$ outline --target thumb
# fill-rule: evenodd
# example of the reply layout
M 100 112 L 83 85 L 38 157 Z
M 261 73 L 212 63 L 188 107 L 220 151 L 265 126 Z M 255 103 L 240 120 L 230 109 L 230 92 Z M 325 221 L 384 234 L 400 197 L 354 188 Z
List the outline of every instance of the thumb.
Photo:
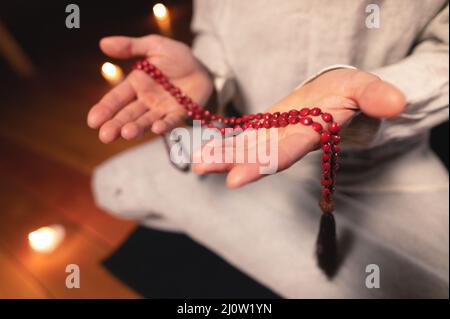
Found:
M 398 88 L 391 84 L 378 78 L 372 74 L 364 72 L 363 74 L 359 73 L 355 78 L 354 83 L 352 83 L 353 91 L 353 96 L 360 108 L 362 112 L 369 116 L 377 118 L 391 118 L 400 114 L 404 109 L 406 105 L 406 99 L 403 93 Z
M 148 35 L 148 36 L 136 38 L 132 37 L 118 36 L 104 37 L 106 38 L 101 39 L 99 44 L 102 51 L 107 55 L 114 58 L 129 58 L 137 56 L 147 56 L 160 47 L 159 43 L 162 41 L 162 37 L 157 35 Z

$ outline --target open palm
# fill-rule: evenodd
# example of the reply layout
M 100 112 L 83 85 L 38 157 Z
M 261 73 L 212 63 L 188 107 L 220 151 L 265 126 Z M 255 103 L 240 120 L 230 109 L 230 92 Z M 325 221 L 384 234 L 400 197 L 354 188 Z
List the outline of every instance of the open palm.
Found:
M 292 92 L 266 111 L 269 112 L 283 112 L 304 107 L 318 106 L 325 112 L 332 114 L 335 121 L 344 126 L 357 112 L 361 111 L 367 115 L 376 118 L 387 118 L 397 116 L 405 108 L 405 97 L 396 87 L 367 72 L 349 69 L 339 69 L 325 73 L 313 81 Z M 194 171 L 198 173 L 223 172 L 228 172 L 227 183 L 228 187 L 238 187 L 257 180 L 265 175 L 261 173 L 260 168 L 268 164 L 257 161 L 253 163 L 231 161 L 227 163 L 205 162 L 201 155 L 209 152 L 219 144 L 224 153 L 232 154 L 240 158 L 249 158 L 243 154 L 239 153 L 254 154 L 257 148 L 270 143 L 270 134 L 258 134 L 256 139 L 246 144 L 238 141 L 229 142 L 220 140 L 213 140 L 205 145 L 201 151 L 197 151 L 194 156 Z M 309 127 L 298 124 L 277 129 L 277 156 L 278 162 L 276 171 L 280 171 L 289 167 L 308 153 L 319 147 L 320 136 Z M 247 139 L 250 132 L 245 132 L 229 139 Z M 236 149 L 236 145 L 245 145 L 245 147 Z
M 109 92 L 95 105 L 91 109 L 88 115 L 88 124 L 91 128 L 100 129 L 99 137 L 102 142 L 109 143 L 121 136 L 126 139 L 132 139 L 140 136 L 150 129 L 157 134 L 162 134 L 180 124 L 186 116 L 186 111 L 159 85 L 143 72 L 135 70 L 128 75 L 125 80 L 120 83 Z M 195 101 L 201 105 L 206 102 L 212 91 L 212 82 L 208 73 L 192 54 L 190 48 L 183 43 L 156 35 L 151 35 L 140 38 L 134 38 L 118 36 L 101 39 L 100 46 L 105 54 L 115 58 L 122 58 L 145 57 L 163 71 L 170 81 L 180 88 Z

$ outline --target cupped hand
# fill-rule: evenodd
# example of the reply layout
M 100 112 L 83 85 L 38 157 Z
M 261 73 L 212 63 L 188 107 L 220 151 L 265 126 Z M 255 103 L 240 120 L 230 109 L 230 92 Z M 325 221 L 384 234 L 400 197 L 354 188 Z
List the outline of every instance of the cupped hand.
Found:
M 150 129 L 157 134 L 165 133 L 181 123 L 186 116 L 186 112 L 164 89 L 145 73 L 135 69 L 120 83 L 109 92 L 96 104 L 92 107 L 88 115 L 87 121 L 90 128 L 99 129 L 99 139 L 106 144 L 113 141 L 121 136 L 128 140 L 142 136 L 146 131 Z M 114 58 L 128 58 L 145 57 L 162 71 L 174 85 L 178 86 L 195 101 L 201 105 L 206 103 L 212 91 L 212 81 L 207 71 L 194 57 L 189 47 L 180 42 L 156 35 L 151 35 L 137 38 L 118 36 L 104 38 L 100 42 L 100 47 L 105 54 Z
M 372 118 L 389 118 L 394 117 L 403 111 L 406 102 L 403 93 L 391 84 L 381 80 L 376 76 L 364 71 L 349 69 L 337 69 L 323 74 L 317 78 L 292 92 L 266 111 L 269 112 L 283 112 L 304 107 L 318 106 L 325 112 L 332 114 L 335 121 L 344 126 L 359 110 Z M 261 167 L 266 165 L 257 158 L 256 162 L 241 161 L 215 162 L 205 162 L 202 154 L 210 151 L 211 147 L 220 146 L 223 153 L 234 154 L 234 160 L 238 157 L 246 159 L 259 146 L 269 144 L 270 134 L 258 134 L 257 139 L 252 142 L 244 144 L 245 147 L 236 148 L 236 145 L 244 145 L 237 140 L 249 138 L 250 132 L 246 131 L 240 135 L 226 138 L 225 141 L 213 140 L 203 146 L 202 150 L 194 152 L 194 171 L 201 174 L 215 172 L 228 172 L 227 181 L 227 186 L 235 188 L 257 180 L 267 175 L 261 173 Z M 307 126 L 296 124 L 277 129 L 277 152 L 278 164 L 276 168 L 277 173 L 289 167 L 308 153 L 318 148 L 320 141 L 319 134 Z M 231 138 L 235 141 L 226 141 Z

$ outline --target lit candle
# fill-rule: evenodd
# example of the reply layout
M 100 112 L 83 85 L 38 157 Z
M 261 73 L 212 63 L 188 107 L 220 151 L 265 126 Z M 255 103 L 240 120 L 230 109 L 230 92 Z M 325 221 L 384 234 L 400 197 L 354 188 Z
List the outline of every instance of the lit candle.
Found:
M 156 21 L 157 24 L 161 34 L 165 36 L 170 37 L 172 33 L 171 30 L 170 16 L 168 10 L 165 5 L 161 4 L 162 3 L 158 3 L 153 6 L 153 13 L 155 17 Z
M 107 62 L 103 64 L 101 68 L 101 72 L 103 76 L 110 84 L 114 85 L 120 82 L 123 78 L 123 72 L 120 67 L 109 62 Z
M 37 252 L 45 253 L 49 253 L 53 251 L 60 245 L 63 240 L 65 235 L 65 231 L 63 225 L 53 225 L 49 226 L 45 226 L 38 229 L 32 232 L 28 236 L 29 243 L 31 248 Z

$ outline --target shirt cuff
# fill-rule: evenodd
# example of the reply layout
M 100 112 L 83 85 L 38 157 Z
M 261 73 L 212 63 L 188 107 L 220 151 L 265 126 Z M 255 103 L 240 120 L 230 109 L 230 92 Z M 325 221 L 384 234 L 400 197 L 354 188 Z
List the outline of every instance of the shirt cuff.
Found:
M 297 89 L 312 81 L 321 75 L 327 72 L 338 69 L 343 69 L 341 68 L 348 69 L 358 69 L 355 67 L 350 65 L 340 64 L 334 64 L 336 65 L 332 65 L 320 70 L 320 71 L 313 75 L 308 78 L 298 85 L 296 88 Z

